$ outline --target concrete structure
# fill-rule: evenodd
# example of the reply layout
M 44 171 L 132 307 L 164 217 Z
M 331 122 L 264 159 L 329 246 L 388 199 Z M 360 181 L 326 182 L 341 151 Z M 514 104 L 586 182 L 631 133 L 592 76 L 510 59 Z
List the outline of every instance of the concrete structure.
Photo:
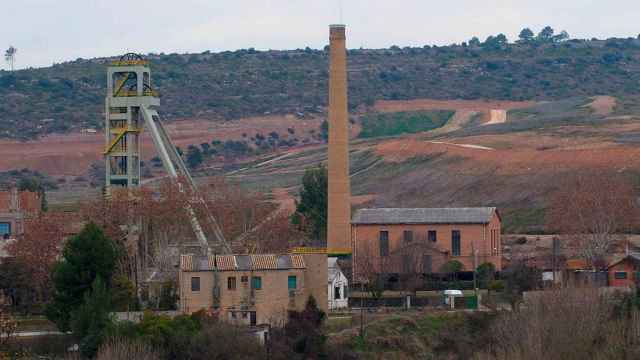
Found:
M 140 185 L 140 152 L 141 146 L 140 133 L 144 125 L 143 115 L 141 109 L 143 107 L 159 106 L 160 101 L 156 94 L 151 87 L 151 73 L 147 61 L 134 54 L 127 54 L 118 61 L 114 62 L 107 70 L 108 76 L 107 80 L 108 90 L 105 102 L 105 139 L 106 147 L 104 152 L 106 164 L 106 188 L 108 194 L 112 187 L 136 187 Z
M 24 221 L 30 217 L 38 216 L 41 210 L 41 199 L 37 192 L 23 191 L 19 191 L 14 187 L 7 191 L 0 192 L 0 240 L 6 240 L 21 235 L 24 231 Z
M 335 310 L 348 308 L 348 288 L 349 290 L 348 280 L 342 271 L 337 261 L 339 259 L 333 257 L 328 259 L 328 310 Z
M 637 287 L 640 283 L 640 255 L 630 253 L 623 257 L 615 260 L 608 265 L 608 285 L 612 287 Z
M 364 209 L 357 211 L 352 222 L 352 237 L 354 245 L 353 263 L 354 281 L 362 280 L 367 272 L 379 272 L 396 273 L 411 272 L 428 273 L 437 272 L 446 261 L 457 260 L 463 264 L 463 271 L 473 271 L 474 263 L 479 265 L 485 262 L 493 263 L 498 271 L 502 270 L 501 219 L 497 208 L 489 207 L 481 208 L 428 208 L 406 209 L 383 208 L 379 209 Z
M 309 297 L 313 296 L 322 310 L 327 311 L 327 286 L 327 254 L 288 254 L 282 255 L 262 254 L 260 255 L 210 255 L 206 257 L 190 255 L 181 255 L 179 282 L 180 310 L 184 313 L 188 314 L 201 310 L 209 311 L 217 314 L 220 319 L 233 323 L 254 326 L 264 324 L 281 327 L 286 321 L 289 310 L 302 311 Z
M 328 211 L 327 234 L 327 247 L 330 253 L 351 253 L 350 238 L 350 225 L 351 213 L 350 198 L 351 194 L 349 172 L 349 134 L 347 88 L 347 74 L 345 25 L 330 25 L 330 69 L 329 92 L 329 122 L 328 171 Z

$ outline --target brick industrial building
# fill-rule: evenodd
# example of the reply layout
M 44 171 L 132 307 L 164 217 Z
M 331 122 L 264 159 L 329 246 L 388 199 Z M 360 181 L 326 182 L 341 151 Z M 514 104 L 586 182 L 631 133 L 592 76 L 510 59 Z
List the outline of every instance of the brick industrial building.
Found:
M 0 191 L 0 240 L 5 239 L 14 238 L 24 232 L 24 221 L 30 217 L 37 216 L 41 210 L 41 199 L 37 192 L 23 191 L 18 191 L 15 187 L 7 191 Z
M 219 314 L 220 319 L 233 323 L 255 326 L 265 324 L 278 326 L 286 322 L 289 310 L 302 311 L 309 297 L 315 298 L 320 309 L 327 311 L 327 285 L 328 272 L 326 254 L 287 254 L 281 255 L 262 254 L 258 255 L 222 255 L 205 257 L 192 255 L 181 255 L 179 282 L 180 310 L 188 314 L 201 310 L 213 310 Z M 214 279 L 218 285 L 214 288 Z
M 352 222 L 352 239 L 354 251 L 353 257 L 354 279 L 361 279 L 367 271 L 394 273 L 413 272 L 426 273 L 439 272 L 440 267 L 449 260 L 457 260 L 463 263 L 463 271 L 473 271 L 475 262 L 477 265 L 487 262 L 493 263 L 498 271 L 502 269 L 501 233 L 501 218 L 496 208 L 489 207 L 479 208 L 392 208 L 362 209 L 357 211 Z

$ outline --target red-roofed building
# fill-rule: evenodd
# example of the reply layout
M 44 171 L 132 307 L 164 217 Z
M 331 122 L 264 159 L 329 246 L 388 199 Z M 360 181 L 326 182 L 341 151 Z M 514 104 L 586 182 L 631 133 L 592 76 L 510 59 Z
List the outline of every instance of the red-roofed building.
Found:
M 640 273 L 640 256 L 633 254 L 629 254 L 621 258 L 617 259 L 611 262 L 608 266 L 608 285 L 614 287 L 637 287 L 640 281 L 639 275 Z
M 35 192 L 25 191 L 18 191 L 16 187 L 6 191 L 0 191 L 0 239 L 8 239 L 13 238 L 23 233 L 25 220 L 39 215 L 41 210 L 41 200 L 39 194 Z

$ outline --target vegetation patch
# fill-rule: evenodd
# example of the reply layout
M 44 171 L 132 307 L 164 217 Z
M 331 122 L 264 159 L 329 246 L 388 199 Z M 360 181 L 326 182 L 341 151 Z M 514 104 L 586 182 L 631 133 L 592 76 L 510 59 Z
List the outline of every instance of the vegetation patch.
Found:
M 436 110 L 434 111 L 402 112 L 394 113 L 380 113 L 368 115 L 362 118 L 362 130 L 358 136 L 362 138 L 370 138 L 382 136 L 393 136 L 403 134 L 409 134 L 432 130 L 443 126 L 453 115 L 455 111 L 445 110 Z

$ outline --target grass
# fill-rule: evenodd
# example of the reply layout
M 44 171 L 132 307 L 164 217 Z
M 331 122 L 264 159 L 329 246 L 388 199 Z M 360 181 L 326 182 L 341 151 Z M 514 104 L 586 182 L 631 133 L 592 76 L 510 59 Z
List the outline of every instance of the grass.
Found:
M 369 138 L 385 136 L 394 136 L 404 134 L 411 134 L 435 129 L 441 127 L 453 116 L 454 112 L 446 110 L 438 110 L 436 111 L 402 112 L 394 113 L 380 113 L 368 115 L 362 118 L 362 130 L 358 137 L 363 138 Z
M 545 209 L 538 207 L 533 207 L 529 208 L 511 209 L 502 212 L 503 221 L 502 225 L 504 233 L 522 233 L 520 234 L 534 233 L 538 234 L 542 232 L 545 222 Z

